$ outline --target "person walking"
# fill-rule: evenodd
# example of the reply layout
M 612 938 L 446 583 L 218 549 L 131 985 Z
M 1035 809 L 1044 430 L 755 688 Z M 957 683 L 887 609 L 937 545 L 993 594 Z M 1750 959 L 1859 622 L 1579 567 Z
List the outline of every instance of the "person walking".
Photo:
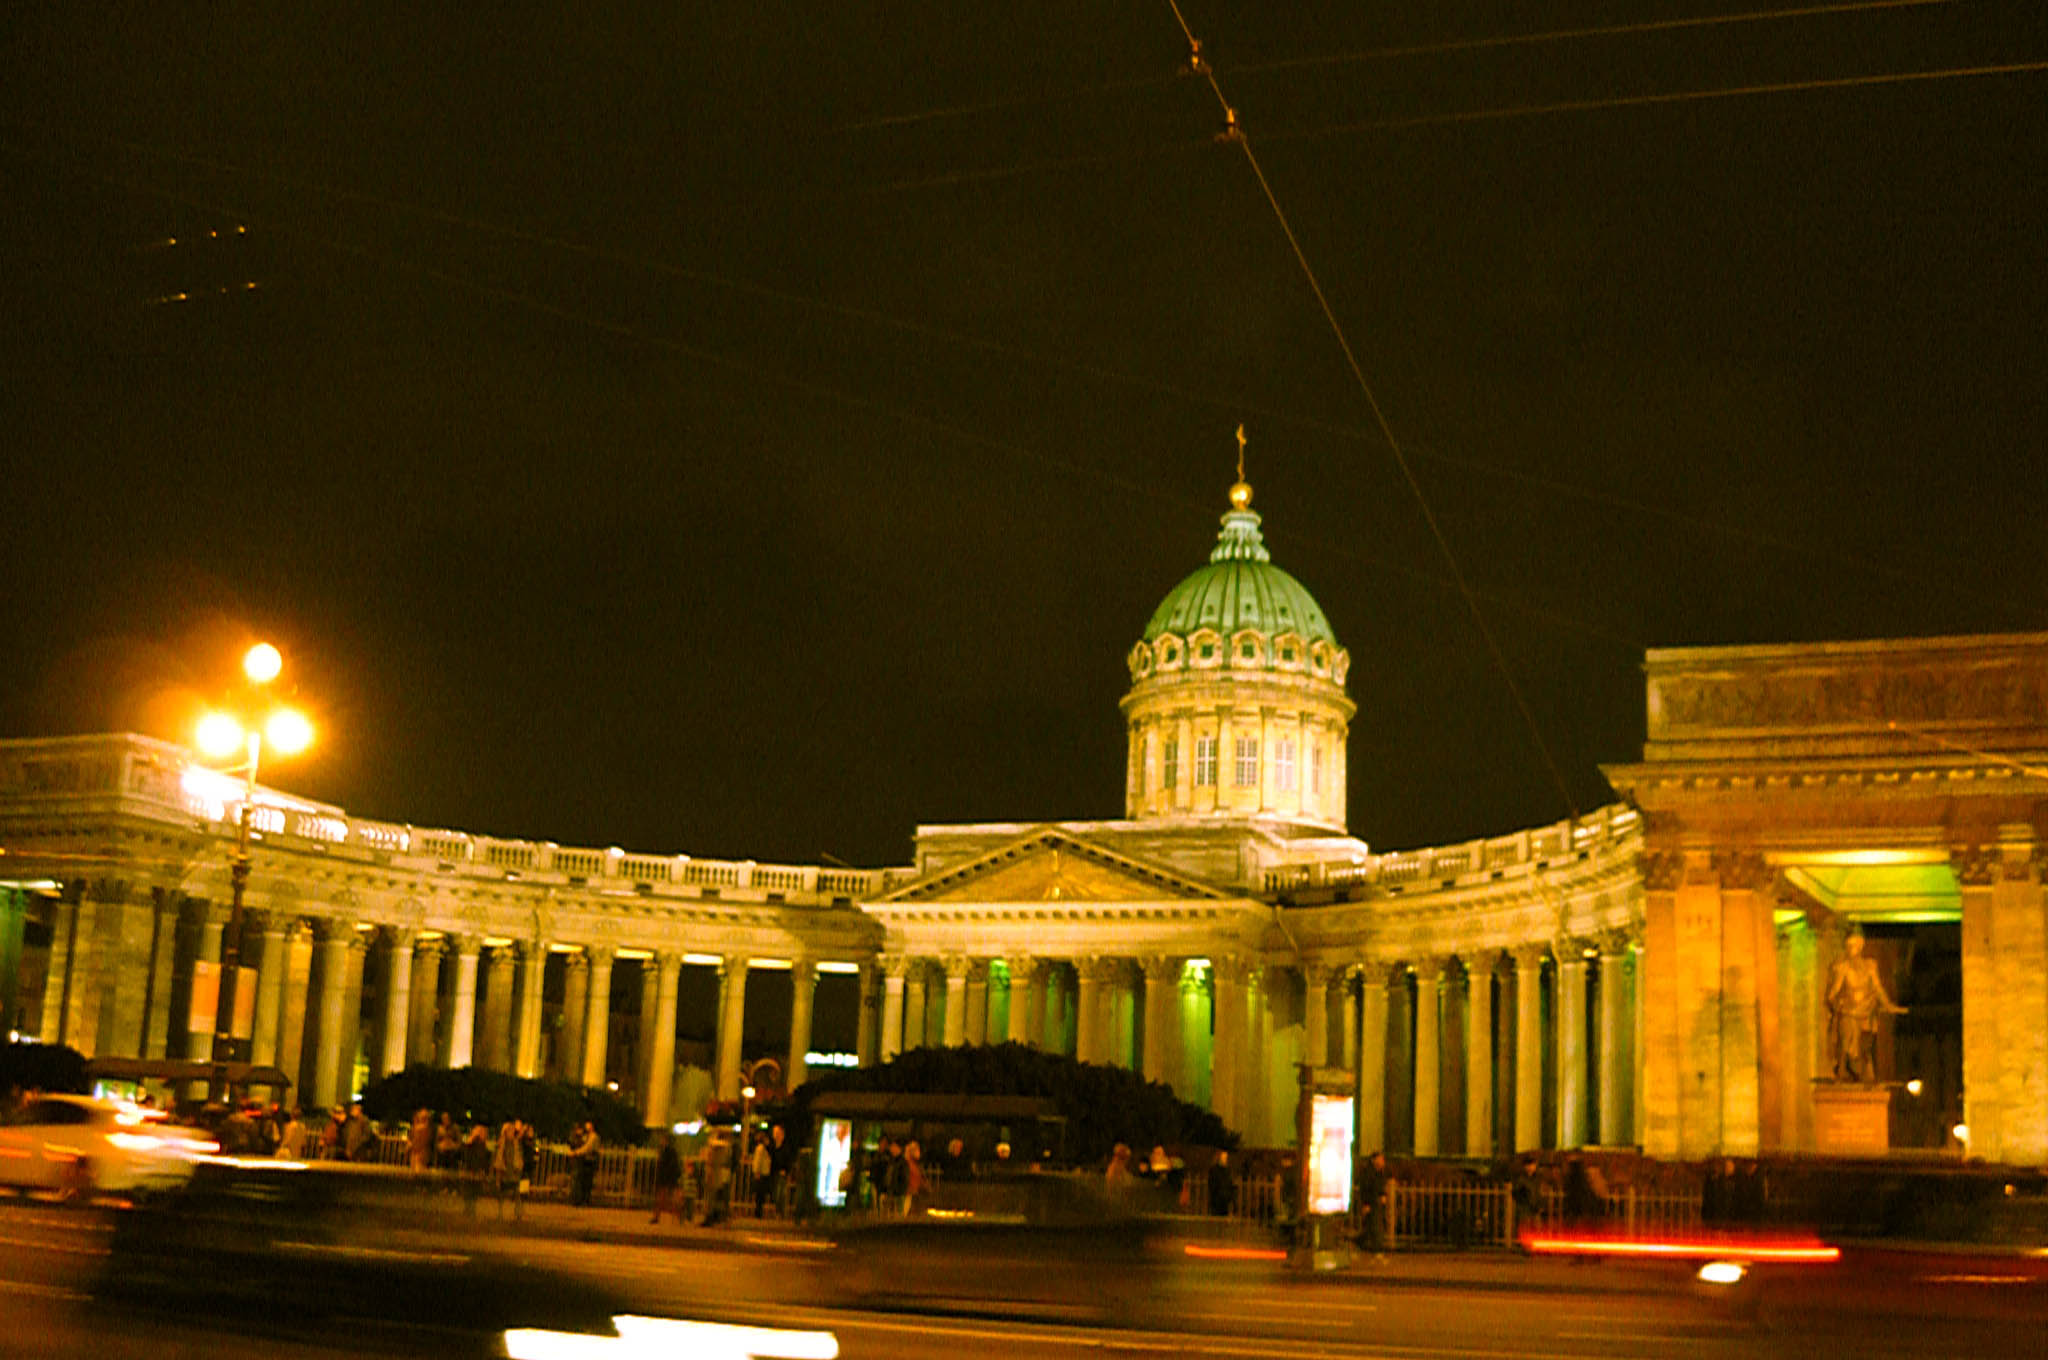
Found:
M 1376 1149 L 1361 1163 L 1355 1193 L 1360 1219 L 1360 1229 L 1356 1239 L 1361 1249 L 1377 1252 L 1384 1250 L 1388 1237 L 1387 1207 L 1388 1171 L 1383 1151 Z
M 298 1107 L 294 1107 L 287 1116 L 282 1126 L 276 1154 L 278 1158 L 288 1160 L 302 1160 L 306 1150 L 307 1132 Z
M 925 1191 L 927 1181 L 923 1168 L 921 1145 L 914 1139 L 907 1142 L 902 1153 L 905 1171 L 905 1185 L 904 1212 L 907 1217 L 911 1213 L 916 1199 Z
M 434 1140 L 433 1113 L 427 1109 L 421 1108 L 415 1111 L 409 1127 L 407 1145 L 408 1165 L 414 1172 L 425 1172 L 432 1167 Z
M 679 1200 L 679 1194 L 683 1173 L 682 1161 L 673 1134 L 663 1134 L 657 1154 L 654 1176 L 655 1197 L 653 1214 L 649 1223 L 659 1224 L 665 1213 L 674 1217 L 679 1225 L 682 1221 Z
M 754 1214 L 757 1219 L 765 1217 L 765 1207 L 774 1187 L 774 1162 L 767 1138 L 758 1134 L 755 1139 L 749 1165 Z
M 571 1144 L 570 1153 L 572 1164 L 572 1204 L 587 1207 L 592 1200 L 602 1142 L 591 1121 L 586 1120 L 579 1125 Z
M 459 1172 L 462 1135 L 451 1114 L 445 1111 L 440 1116 L 434 1135 L 434 1165 L 436 1170 L 451 1175 Z
M 490 1133 L 481 1121 L 471 1127 L 462 1145 L 460 1156 L 461 1191 L 464 1203 L 465 1215 L 473 1218 L 476 1213 L 476 1203 L 490 1174 L 494 1155 Z
M 376 1161 L 377 1136 L 360 1103 L 352 1105 L 342 1128 L 343 1151 L 346 1161 L 367 1163 Z
M 1236 1194 L 1236 1180 L 1227 1149 L 1218 1151 L 1216 1158 L 1208 1173 L 1207 1184 L 1207 1204 L 1209 1215 L 1217 1217 L 1229 1217 L 1234 1210 Z

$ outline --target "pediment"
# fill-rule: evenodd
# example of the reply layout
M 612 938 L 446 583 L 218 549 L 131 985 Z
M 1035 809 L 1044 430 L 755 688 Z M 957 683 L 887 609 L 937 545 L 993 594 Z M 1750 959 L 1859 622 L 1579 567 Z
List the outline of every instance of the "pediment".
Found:
M 1221 899 L 1228 894 L 1172 870 L 1121 853 L 1100 844 L 1051 828 L 1026 835 L 986 854 L 936 872 L 897 891 L 884 900 L 891 902 L 1119 902 Z

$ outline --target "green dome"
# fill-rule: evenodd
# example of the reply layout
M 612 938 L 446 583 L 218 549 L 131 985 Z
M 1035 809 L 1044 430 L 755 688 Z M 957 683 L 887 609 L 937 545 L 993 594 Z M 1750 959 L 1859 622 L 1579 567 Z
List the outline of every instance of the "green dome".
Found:
M 1187 576 L 1160 602 L 1142 636 L 1147 643 L 1168 632 L 1184 638 L 1204 626 L 1226 636 L 1247 628 L 1270 637 L 1290 631 L 1308 642 L 1337 643 L 1323 611 L 1304 586 L 1285 571 L 1272 564 L 1259 530 L 1260 515 L 1248 509 L 1235 509 L 1223 516 L 1223 527 L 1208 564 Z

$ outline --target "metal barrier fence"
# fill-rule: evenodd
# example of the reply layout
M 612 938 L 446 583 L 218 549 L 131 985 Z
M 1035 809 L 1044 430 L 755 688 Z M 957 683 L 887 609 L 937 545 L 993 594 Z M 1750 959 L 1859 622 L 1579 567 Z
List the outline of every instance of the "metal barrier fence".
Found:
M 1515 1216 L 1508 1186 L 1484 1183 L 1412 1184 L 1389 1181 L 1385 1238 L 1388 1248 L 1422 1244 L 1458 1247 L 1512 1247 L 1515 1239 Z

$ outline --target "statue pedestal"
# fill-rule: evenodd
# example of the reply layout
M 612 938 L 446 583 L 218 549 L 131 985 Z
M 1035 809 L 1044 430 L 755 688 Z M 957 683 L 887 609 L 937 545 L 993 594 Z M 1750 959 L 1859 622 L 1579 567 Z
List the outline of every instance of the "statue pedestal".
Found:
M 1889 1085 L 1834 1082 L 1816 1082 L 1814 1088 L 1814 1127 L 1816 1150 L 1823 1155 L 1863 1156 L 1886 1156 L 1890 1150 L 1890 1121 L 1891 1089 Z

